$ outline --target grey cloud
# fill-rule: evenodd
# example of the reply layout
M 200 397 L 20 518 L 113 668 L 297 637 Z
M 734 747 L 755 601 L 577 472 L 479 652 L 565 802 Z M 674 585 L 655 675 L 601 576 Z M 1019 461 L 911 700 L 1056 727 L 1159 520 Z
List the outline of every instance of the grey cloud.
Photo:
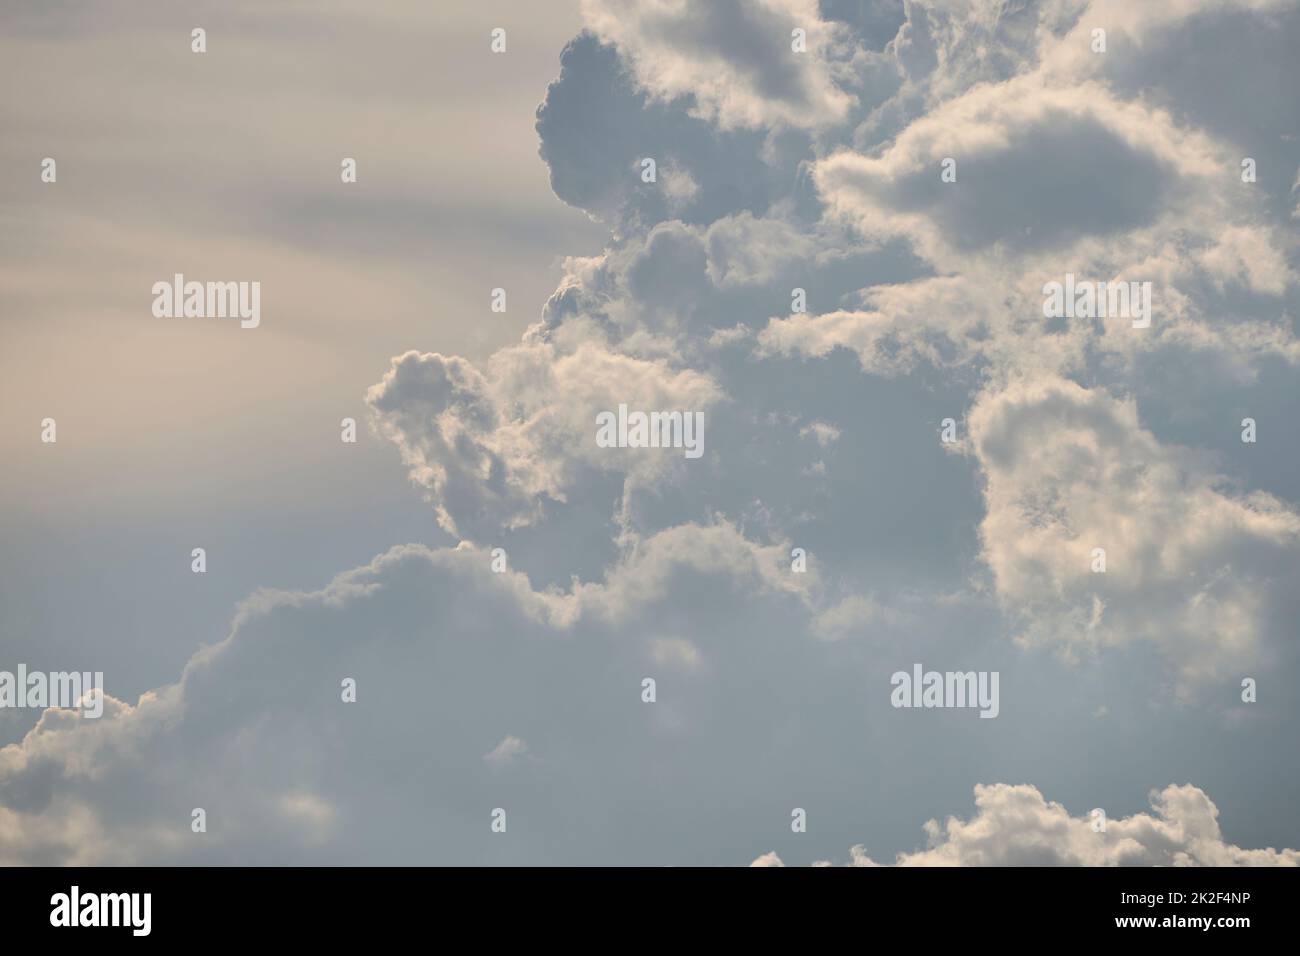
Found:
M 583 12 L 590 29 L 623 49 L 640 84 L 656 97 L 667 100 L 690 96 L 692 112 L 717 122 L 723 128 L 774 126 L 817 127 L 841 122 L 854 100 L 835 84 L 834 61 L 853 51 L 852 42 L 838 24 L 821 21 L 815 0 L 767 0 L 761 3 L 744 3 L 737 0 L 693 0 L 672 4 L 629 2 L 625 0 L 584 0 Z M 800 54 L 791 50 L 793 29 L 805 30 L 808 50 Z
M 666 628 L 696 626 L 681 606 L 693 580 L 736 615 L 735 623 L 699 640 L 708 655 L 735 662 L 743 660 L 745 631 L 760 619 L 746 605 L 788 621 L 800 617 L 806 597 L 793 577 L 780 571 L 781 548 L 750 543 L 728 524 L 680 528 L 645 541 L 601 582 L 576 586 L 566 594 L 534 590 L 520 572 L 492 573 L 486 550 L 398 547 L 316 592 L 262 592 L 243 605 L 225 642 L 196 653 L 178 682 L 143 695 L 133 706 L 113 700 L 101 720 L 65 719 L 52 710 L 21 743 L 0 749 L 0 857 L 7 863 L 120 863 L 339 858 L 446 862 L 471 861 L 490 851 L 487 809 L 502 804 L 517 812 L 522 840 L 510 844 L 509 860 L 538 862 L 549 833 L 572 832 L 572 815 L 585 813 L 589 781 L 626 815 L 640 788 L 651 787 L 707 715 L 708 703 L 686 689 L 663 658 Z M 570 860 L 596 860 L 611 828 L 629 838 L 625 818 L 604 823 L 565 853 Z M 653 710 L 639 701 L 640 679 L 645 673 L 660 674 L 662 699 Z M 191 807 L 207 810 L 209 831 L 199 836 L 189 831 Z M 562 690 L 575 674 L 602 674 L 583 691 Z M 357 680 L 357 703 L 340 701 L 340 680 Z M 674 771 L 688 787 L 696 754 Z M 402 782 L 390 775 L 403 764 Z
M 839 21 L 849 25 L 866 48 L 872 50 L 880 50 L 896 36 L 900 27 L 906 22 L 905 5 L 904 0 L 820 0 L 820 12 L 825 19 Z
M 636 88 L 615 48 L 586 32 L 570 42 L 560 56 L 560 72 L 537 111 L 537 129 L 541 142 L 540 154 L 549 167 L 552 188 L 562 200 L 625 229 L 650 226 L 669 217 L 703 223 L 740 210 L 763 211 L 782 190 L 781 181 L 793 175 L 792 170 L 766 164 L 761 157 L 767 137 L 755 131 L 718 131 L 705 121 L 689 115 L 681 105 L 654 101 Z M 668 186 L 675 175 L 687 174 L 698 187 L 698 193 L 674 207 L 664 190 L 641 182 L 641 159 L 655 158 L 661 182 Z

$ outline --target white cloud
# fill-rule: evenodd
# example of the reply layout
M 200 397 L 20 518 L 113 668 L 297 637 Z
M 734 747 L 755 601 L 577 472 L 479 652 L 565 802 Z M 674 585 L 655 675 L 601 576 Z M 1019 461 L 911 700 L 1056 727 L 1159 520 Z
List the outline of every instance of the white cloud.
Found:
M 682 452 L 671 449 L 607 449 L 596 446 L 596 416 L 626 403 L 632 410 L 706 412 L 723 397 L 720 388 L 704 373 L 675 368 L 663 360 L 645 360 L 584 343 L 567 354 L 549 343 L 533 342 L 496 352 L 485 375 L 463 358 L 410 352 L 395 358 L 387 375 L 366 395 L 379 431 L 397 445 L 414 481 L 428 490 L 443 528 L 478 541 L 505 529 L 528 526 L 540 518 L 547 500 L 561 502 L 592 472 L 619 472 L 641 481 L 665 480 L 683 468 Z
M 909 373 L 922 364 L 940 366 L 965 363 L 995 353 L 996 344 L 980 332 L 989 330 L 986 314 L 968 282 L 953 277 L 940 277 L 896 285 L 877 285 L 864 292 L 867 309 L 796 314 L 771 320 L 757 336 L 758 355 L 821 358 L 840 347 L 854 352 L 863 370 L 871 374 L 890 376 Z M 1003 332 L 999 340 L 1011 333 Z
M 1203 217 L 1215 176 L 1222 180 L 1233 159 L 1204 134 L 1177 126 L 1169 115 L 1139 103 L 1118 99 L 1100 84 L 1053 88 L 1036 75 L 1024 75 L 1000 84 L 978 86 L 915 120 L 877 156 L 844 150 L 818 162 L 813 170 L 818 190 L 834 214 L 847 218 L 869 237 L 907 236 L 923 256 L 945 268 L 972 258 L 996 258 L 1009 252 L 1026 259 L 1052 255 L 1084 238 L 1137 230 L 1176 212 L 1190 220 L 1193 205 Z M 941 181 L 941 162 L 948 158 L 956 160 L 956 182 Z M 1216 208 L 1230 209 L 1227 200 L 1216 199 Z
M 993 784 L 974 787 L 976 814 L 968 820 L 950 816 L 944 823 L 932 819 L 925 824 L 927 848 L 897 855 L 894 866 L 1299 866 L 1300 850 L 1244 849 L 1224 841 L 1218 821 L 1219 810 L 1202 790 L 1192 785 L 1171 785 L 1149 796 L 1153 812 L 1106 820 L 1104 833 L 1095 830 L 1091 811 L 1074 817 L 1059 803 L 1047 801 L 1034 785 Z M 851 849 L 850 866 L 878 866 L 860 845 Z M 750 865 L 782 866 L 775 853 L 767 853 Z
M 822 448 L 828 447 L 838 441 L 841 435 L 841 430 L 835 426 L 826 422 L 816 421 L 801 427 L 799 434 L 803 437 L 813 437 Z
M 1186 679 L 1201 679 L 1222 673 L 1223 666 L 1259 662 L 1265 637 L 1277 634 L 1276 603 L 1300 566 L 1300 515 L 1265 492 L 1234 496 L 1186 450 L 1163 446 L 1140 424 L 1135 405 L 1059 378 L 1019 382 L 988 394 L 970 411 L 969 422 L 974 453 L 985 475 L 986 513 L 980 527 L 985 559 L 992 570 L 998 597 L 1010 613 L 1021 617 L 1027 642 L 1056 642 L 1073 651 L 1140 640 L 1154 642 Z M 1095 548 L 1105 549 L 1106 572 L 1093 572 Z
M 484 761 L 495 769 L 501 769 L 529 754 L 528 746 L 525 741 L 512 735 L 507 735 L 490 751 L 482 757 Z
M 1283 254 L 1269 231 L 1238 226 L 1226 229 L 1219 237 L 1215 245 L 1198 255 L 1198 262 L 1213 279 L 1220 290 L 1228 283 L 1236 283 L 1246 288 L 1275 296 L 1283 295 L 1292 277 Z
M 836 85 L 832 59 L 845 56 L 846 30 L 820 19 L 816 0 L 758 0 L 743 3 L 725 0 L 586 0 L 581 5 L 586 25 L 602 39 L 616 44 L 639 80 L 654 96 L 668 100 L 693 95 L 696 113 L 716 121 L 723 128 L 769 126 L 817 127 L 842 122 L 854 100 Z M 792 53 L 792 29 L 806 30 L 807 53 Z
M 837 640 L 852 636 L 867 637 L 883 628 L 894 628 L 907 620 L 906 615 L 891 608 L 885 607 L 873 598 L 861 595 L 851 595 L 817 613 L 812 625 L 813 632 L 824 639 Z

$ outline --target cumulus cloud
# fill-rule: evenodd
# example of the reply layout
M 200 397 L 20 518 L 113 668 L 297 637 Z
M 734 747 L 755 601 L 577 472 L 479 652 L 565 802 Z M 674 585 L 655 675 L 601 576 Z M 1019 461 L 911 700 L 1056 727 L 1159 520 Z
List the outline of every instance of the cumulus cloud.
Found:
M 925 824 L 927 848 L 898 854 L 894 866 L 1300 866 L 1300 851 L 1289 849 L 1244 849 L 1224 841 L 1218 820 L 1219 809 L 1201 789 L 1192 785 L 1171 785 L 1150 794 L 1152 813 L 1136 813 L 1129 817 L 1106 819 L 1104 832 L 1093 829 L 1099 819 L 1090 812 L 1072 817 L 1063 805 L 1048 800 L 1032 785 L 993 784 L 974 787 L 976 813 L 968 820 L 950 816 L 944 823 L 932 819 Z M 850 866 L 878 866 L 861 846 L 852 847 Z M 755 859 L 753 866 L 783 866 L 774 852 Z
M 463 358 L 413 352 L 396 357 L 383 381 L 370 389 L 367 399 L 379 431 L 397 445 L 415 483 L 427 488 L 441 524 L 448 532 L 480 540 L 498 530 L 527 526 L 539 517 L 547 500 L 563 502 L 583 470 L 618 470 L 645 481 L 666 477 L 683 467 L 681 452 L 670 449 L 620 449 L 618 454 L 596 446 L 597 415 L 625 404 L 635 410 L 706 412 L 723 397 L 719 387 L 705 374 L 584 344 L 567 354 L 546 343 L 538 342 L 495 353 L 486 376 Z
M 178 681 L 145 694 L 133 705 L 110 698 L 100 720 L 51 709 L 21 742 L 0 749 L 0 863 L 105 864 L 340 859 L 473 861 L 482 848 L 473 822 L 497 804 L 531 815 L 533 833 L 573 832 L 590 781 L 626 800 L 667 771 L 688 788 L 694 771 L 680 763 L 684 727 L 698 726 L 708 703 L 685 701 L 672 676 L 697 672 L 701 653 L 715 654 L 743 672 L 744 631 L 760 618 L 742 610 L 749 603 L 769 615 L 803 614 L 803 589 L 777 565 L 783 548 L 754 544 L 728 524 L 680 527 L 640 543 L 604 581 L 578 585 L 566 592 L 534 589 L 523 573 L 493 573 L 490 553 L 468 546 L 435 550 L 413 545 L 394 548 L 315 592 L 263 592 L 244 602 L 225 641 L 195 653 Z M 737 620 L 717 629 L 705 652 L 683 639 L 664 640 L 661 628 L 697 619 L 683 604 L 690 582 L 697 582 Z M 632 839 L 618 819 L 571 849 L 571 859 L 599 859 L 599 841 Z M 639 682 L 646 673 L 659 674 L 662 700 L 640 712 Z M 519 860 L 549 860 L 531 839 L 516 847 Z M 207 833 L 190 832 L 191 808 L 206 810 Z M 504 728 L 523 726 L 545 760 L 528 759 L 534 747 Z M 570 680 L 574 673 L 603 675 L 582 690 Z M 355 679 L 356 702 L 344 702 L 340 684 Z
M 1220 675 L 1227 664 L 1258 663 L 1263 637 L 1277 626 L 1289 582 L 1300 568 L 1300 515 L 1275 497 L 1261 492 L 1236 496 L 1186 450 L 1161 445 L 1139 422 L 1135 405 L 1061 379 L 1017 383 L 988 395 L 969 414 L 972 447 L 986 477 L 986 513 L 979 530 L 1000 601 L 1025 622 L 1024 640 L 1058 642 L 1068 647 L 1096 647 L 1139 639 L 1154 642 L 1187 679 Z
M 793 358 L 792 376 L 823 376 L 839 395 L 855 394 L 834 356 L 848 350 L 864 374 L 893 382 L 955 373 L 968 405 L 938 412 L 969 425 L 967 449 L 985 513 L 965 518 L 1010 634 L 1026 644 L 1057 643 L 1072 656 L 1138 643 L 1155 645 L 1185 687 L 1271 658 L 1286 614 L 1281 582 L 1294 568 L 1297 516 L 1284 497 L 1239 487 L 1196 450 L 1165 441 L 1136 412 L 1143 371 L 1196 361 L 1228 384 L 1251 381 L 1272 359 L 1300 365 L 1290 317 L 1294 250 L 1262 195 L 1242 188 L 1239 139 L 1192 107 L 1167 72 L 1124 68 L 1139 52 L 1162 57 L 1171 42 L 1203 42 L 1200 23 L 1291 24 L 1277 3 L 1186 4 L 1139 11 L 1103 1 L 1014 6 L 959 2 L 909 3 L 901 12 L 870 5 L 770 3 L 733 12 L 734 38 L 718 31 L 719 8 L 691 3 L 636 5 L 592 1 L 584 10 L 590 32 L 568 48 L 537 122 L 558 195 L 588 210 L 617 211 L 613 239 L 600 255 L 567 260 L 562 282 L 522 344 L 494 355 L 475 395 L 440 424 L 392 384 L 371 391 L 380 429 L 395 440 L 450 531 L 473 536 L 539 525 L 553 502 L 593 499 L 593 473 L 619 476 L 619 525 L 657 531 L 716 511 L 788 536 L 821 510 L 827 523 L 847 522 L 833 495 L 804 495 L 810 483 L 834 488 L 843 467 L 765 451 L 802 439 L 850 460 L 865 436 L 833 414 L 756 409 Z M 635 390 L 664 402 L 681 395 L 712 409 L 715 457 L 708 472 L 589 456 L 576 445 L 585 412 Z M 1153 283 L 1153 327 L 1137 333 L 1125 317 L 1045 318 L 1042 286 L 1070 272 L 1102 280 Z M 838 638 L 870 624 L 897 624 L 892 596 L 843 571 L 809 625 L 815 637 Z M 786 56 L 789 18 L 816 20 L 819 42 L 793 72 L 760 68 Z M 664 188 L 643 190 L 626 171 L 660 141 Z M 916 516 L 924 507 L 917 488 L 900 482 L 892 507 Z M 1093 23 L 1105 23 L 1112 53 L 1100 57 L 1089 48 Z M 726 200 L 728 168 L 734 181 L 764 185 Z M 1107 548 L 1107 574 L 1091 572 L 1093 547 Z M 1274 138 L 1286 117 L 1269 112 L 1257 117 Z M 941 160 L 956 159 L 957 182 L 941 181 Z M 629 504 L 653 485 L 657 504 Z
M 864 308 L 798 314 L 772 319 L 756 338 L 758 355 L 822 359 L 838 348 L 854 352 L 863 371 L 884 376 L 904 375 L 924 365 L 939 367 L 970 363 L 992 356 L 996 347 L 989 333 L 995 321 L 982 306 L 968 282 L 946 275 L 904 284 L 877 285 L 864 292 Z
M 745 4 L 736 0 L 648 0 L 583 0 L 584 21 L 596 35 L 617 45 L 641 84 L 656 97 L 669 100 L 690 96 L 694 113 L 717 122 L 722 128 L 782 125 L 814 128 L 843 121 L 854 100 L 836 84 L 835 62 L 842 57 L 850 36 L 838 24 L 821 20 L 816 0 L 761 0 Z M 806 53 L 792 50 L 792 30 L 803 29 L 807 40 Z
M 392 445 L 457 548 L 396 547 L 313 592 L 260 592 L 241 607 L 224 642 L 196 653 L 178 680 L 130 702 L 110 699 L 99 723 L 52 709 L 21 742 L 0 750 L 0 862 L 715 862 L 741 844 L 760 850 L 794 778 L 827 802 L 855 800 L 841 753 L 860 747 L 858 766 L 910 760 L 915 747 L 950 748 L 944 766 L 1041 741 L 1051 718 L 1027 705 L 1040 674 L 1065 663 L 1035 646 L 1064 648 L 1073 721 L 1108 729 L 1125 711 L 1077 674 L 1111 655 L 1149 646 L 1161 661 L 1137 678 L 1153 685 L 1172 672 L 1186 696 L 1260 666 L 1286 665 L 1300 524 L 1285 460 L 1223 454 L 1241 416 L 1222 395 L 1271 374 L 1275 429 L 1296 383 L 1293 97 L 1240 97 L 1261 74 L 1207 54 L 1226 36 L 1240 60 L 1250 38 L 1269 33 L 1274 67 L 1297 21 L 1276 3 L 1236 3 L 732 2 L 589 0 L 535 121 L 555 196 L 610 224 L 605 248 L 564 259 L 561 282 L 520 340 L 476 362 L 414 342 L 365 394 L 374 429 Z M 1196 787 L 1170 787 L 1100 835 L 1029 785 L 977 787 L 975 817 L 927 825 L 932 844 L 899 864 L 1295 864 L 1296 850 L 1243 850 L 1222 840 L 1215 805 Z M 903 662 L 1002 655 L 1007 706 L 978 739 L 960 725 L 889 724 L 888 674 Z M 1153 326 L 1139 332 L 1124 318 L 1044 317 L 1042 285 L 1065 275 L 1153 282 Z M 595 415 L 619 407 L 705 413 L 704 458 L 692 463 L 672 449 L 599 449 Z M 490 844 L 485 811 L 508 808 L 512 840 Z M 969 767 L 924 782 L 964 790 L 979 776 Z M 1240 159 L 1257 152 L 1268 182 L 1242 183 Z M 1106 57 L 1087 48 L 1095 22 L 1111 31 Z M 937 442 L 939 421 L 960 423 L 956 447 Z M 209 833 L 189 833 L 191 808 L 207 809 Z M 494 573 L 489 548 L 509 547 L 509 571 Z M 1044 756 L 1044 789 L 1070 773 Z M 1151 412 L 1160 401 L 1179 409 L 1191 428 Z M 340 680 L 357 680 L 357 703 L 339 701 Z M 657 159 L 658 183 L 639 179 L 642 158 Z M 1196 84 L 1222 84 L 1230 96 L 1190 95 Z M 794 28 L 807 30 L 808 53 L 790 50 Z M 1180 61 L 1206 66 L 1207 79 L 1185 78 Z M 1236 796 L 1243 817 L 1268 796 Z M 639 697 L 646 678 L 658 681 L 653 707 Z M 946 157 L 957 160 L 955 184 L 939 178 Z
M 573 451 L 581 420 L 526 396 L 537 380 L 558 400 L 578 387 L 538 367 L 581 355 L 571 368 L 609 367 L 614 388 L 581 386 L 609 405 L 639 377 L 658 398 L 684 394 L 714 410 L 715 467 L 676 477 L 686 496 L 737 516 L 740 507 L 718 503 L 759 442 L 778 447 L 791 434 L 844 449 L 840 422 L 744 414 L 769 383 L 754 364 L 830 359 L 848 349 L 866 374 L 895 380 L 939 369 L 988 376 L 969 411 L 976 465 L 985 480 L 978 543 L 1012 633 L 1030 643 L 1053 641 L 1075 652 L 1150 640 L 1185 680 L 1209 677 L 1240 653 L 1256 661 L 1277 629 L 1277 567 L 1292 567 L 1295 513 L 1275 495 L 1235 491 L 1191 451 L 1171 448 L 1138 424 L 1134 407 L 1109 396 L 1132 394 L 1138 368 L 1212 354 L 1231 380 L 1247 381 L 1271 357 L 1300 364 L 1300 346 L 1282 309 L 1294 281 L 1287 246 L 1257 198 L 1240 187 L 1237 146 L 1200 124 L 1158 74 L 1119 74 L 1089 48 L 1091 23 L 1104 21 L 1118 50 L 1159 47 L 1167 31 L 1187 30 L 1219 9 L 1199 2 L 1142 14 L 1104 2 L 1015 7 L 965 3 L 910 3 L 902 15 L 824 6 L 830 40 L 803 64 L 838 79 L 855 73 L 863 111 L 798 107 L 813 125 L 855 125 L 850 149 L 832 139 L 788 142 L 789 150 L 733 139 L 748 127 L 786 123 L 779 111 L 809 95 L 808 74 L 772 74 L 782 88 L 754 105 L 750 74 L 785 45 L 776 20 L 816 14 L 795 4 L 756 5 L 732 44 L 722 42 L 713 10 L 693 4 L 589 3 L 584 14 L 596 38 L 566 52 L 565 71 L 598 62 L 624 98 L 608 112 L 661 124 L 667 141 L 690 146 L 665 162 L 686 176 L 686 186 L 653 190 L 667 205 L 645 205 L 601 255 L 567 261 L 565 278 L 523 344 L 492 359 L 494 424 L 466 447 L 464 465 L 395 392 L 379 417 L 434 498 L 445 527 L 473 535 L 536 524 L 550 501 L 590 497 L 585 473 L 623 470 L 623 463 Z M 722 155 L 691 135 L 666 136 L 693 123 L 713 124 L 714 141 L 756 155 L 768 169 L 801 169 L 821 208 L 805 206 L 797 184 L 745 210 L 685 208 L 710 190 Z M 1125 317 L 1044 319 L 1042 286 L 1068 272 L 1105 279 L 1153 283 L 1153 328 L 1137 334 Z M 561 75 L 538 118 L 553 176 L 568 174 L 567 126 L 558 122 L 576 95 Z M 817 618 L 818 636 L 840 636 L 879 599 L 845 581 L 840 603 Z M 991 436 L 1014 408 L 1043 428 L 1009 457 L 992 455 Z M 802 481 L 833 481 L 836 471 L 820 458 L 787 472 L 771 458 L 785 496 Z M 662 460 L 629 468 L 621 499 L 625 522 L 636 487 L 663 482 Z M 490 475 L 493 499 L 459 501 L 457 474 Z M 769 494 L 756 510 L 778 526 L 803 513 Z M 1090 573 L 1092 537 L 1109 541 L 1107 577 Z M 1065 403 L 1095 410 L 1082 427 L 1051 419 Z M 1237 17 L 1273 17 L 1276 4 L 1233 4 Z M 1055 392 L 1031 416 L 1023 398 L 1033 386 Z M 899 84 L 871 87 L 888 61 L 898 69 Z M 942 182 L 940 162 L 956 158 L 957 182 Z M 660 508 L 651 525 L 669 528 L 672 510 Z M 596 407 L 585 397 L 563 400 L 563 409 Z M 1078 478 L 1080 445 L 1094 456 Z M 746 444 L 733 441 L 741 430 L 764 436 Z
M 818 189 L 834 212 L 852 218 L 867 234 L 894 233 L 909 235 L 928 258 L 947 264 L 956 253 L 1051 251 L 1089 236 L 1106 236 L 1134 230 L 1177 208 L 1179 188 L 1197 195 L 1205 191 L 1194 184 L 1216 174 L 1214 150 L 1205 138 L 1176 127 L 1169 118 L 1135 103 L 1116 100 L 1100 85 L 1056 89 L 1045 87 L 1037 77 L 1025 76 L 1001 85 L 983 85 L 940 106 L 907 127 L 879 157 L 844 151 L 819 162 L 814 169 Z M 955 160 L 956 182 L 944 182 L 939 178 L 944 159 Z
M 896 54 L 922 43 L 933 54 L 907 66 L 914 78 L 876 113 L 901 110 L 897 125 L 859 131 L 852 149 L 833 150 L 812 162 L 812 177 L 830 218 L 851 224 L 867 242 L 900 237 L 940 275 L 867 287 L 860 296 L 868 307 L 821 308 L 772 320 L 758 341 L 761 355 L 822 356 L 839 347 L 856 352 L 864 370 L 878 374 L 910 373 L 920 363 L 1036 367 L 1066 374 L 1110 374 L 1096 359 L 1131 364 L 1140 353 L 1215 353 L 1245 376 L 1271 356 L 1295 364 L 1300 356 L 1284 303 L 1294 286 L 1295 244 L 1285 188 L 1242 186 L 1240 160 L 1266 144 L 1285 143 L 1295 119 L 1282 109 L 1253 116 L 1254 126 L 1246 131 L 1209 123 L 1170 70 L 1122 71 L 1155 55 L 1168 64 L 1170 44 L 1204 45 L 1211 35 L 1300 31 L 1300 20 L 1276 4 L 1189 4 L 1142 15 L 1107 4 L 1079 4 L 1005 9 L 993 4 L 914 4 L 893 47 Z M 1069 272 L 1108 281 L 1151 281 L 1156 323 L 1149 335 L 1134 336 L 1114 322 L 1053 327 L 1036 320 L 1043 284 Z M 1102 22 L 1117 35 L 1121 49 L 1102 56 L 1090 52 L 1090 28 Z M 1230 58 L 1216 57 L 1212 69 L 1224 85 L 1242 82 Z M 1271 154 L 1270 163 L 1291 170 L 1296 158 Z M 940 179 L 945 160 L 955 162 L 955 183 Z M 1243 87 L 1236 98 L 1253 103 L 1259 98 Z M 1216 116 L 1235 112 L 1226 102 Z M 1253 74 L 1255 88 L 1270 81 Z
M 702 223 L 743 209 L 761 212 L 781 193 L 779 184 L 788 172 L 786 163 L 768 164 L 761 155 L 765 134 L 748 130 L 718 131 L 706 120 L 689 114 L 683 108 L 658 101 L 638 86 L 616 48 L 586 31 L 568 44 L 561 54 L 559 75 L 550 85 L 537 112 L 536 129 L 541 141 L 539 153 L 548 166 L 552 190 L 564 201 L 610 223 L 622 234 L 673 218 Z M 641 181 L 641 161 L 649 156 L 665 169 L 665 191 Z
M 1258 39 L 1276 67 L 1297 19 L 1270 2 L 1144 4 L 1078 0 L 1042 4 L 733 2 L 586 0 L 584 33 L 567 46 L 536 122 L 556 196 L 610 223 L 610 241 L 596 254 L 567 258 L 560 284 L 522 340 L 480 362 L 420 351 L 401 355 L 367 397 L 378 432 L 392 440 L 447 531 L 480 544 L 514 535 L 547 581 L 487 573 L 478 547 L 386 557 L 354 575 L 367 597 L 280 596 L 266 613 L 385 620 L 361 609 L 366 601 L 410 600 L 413 610 L 373 640 L 420 641 L 415 658 L 469 669 L 434 709 L 449 720 L 453 702 L 485 726 L 486 739 L 445 743 L 438 766 L 466 773 L 439 813 L 462 815 L 488 798 L 476 773 L 509 762 L 494 785 L 551 787 L 555 819 L 584 779 L 616 805 L 629 795 L 608 776 L 665 794 L 665 827 L 682 826 L 684 793 L 719 795 L 672 756 L 667 741 L 745 781 L 799 764 L 801 721 L 766 699 L 878 701 L 838 682 L 892 654 L 954 656 L 969 644 L 965 621 L 985 612 L 1025 650 L 1055 645 L 1076 668 L 1139 647 L 1158 652 L 1148 683 L 1172 674 L 1185 701 L 1248 669 L 1285 665 L 1300 521 L 1277 476 L 1199 449 L 1150 412 L 1153 369 L 1207 368 L 1206 382 L 1165 374 L 1162 401 L 1196 410 L 1205 435 L 1224 417 L 1198 387 L 1234 388 L 1271 369 L 1289 384 L 1300 359 L 1295 333 L 1294 120 L 1285 99 L 1245 95 L 1271 78 L 1234 66 Z M 1111 821 L 1104 835 L 1028 786 L 978 787 L 976 816 L 927 826 L 932 845 L 897 862 L 1137 864 L 1296 862 L 1296 851 L 1244 850 L 1223 842 L 1214 804 L 1196 787 L 1168 787 L 1153 799 L 1153 812 Z M 674 453 L 607 454 L 594 443 L 594 414 L 620 405 L 706 411 L 706 459 L 692 468 Z M 1126 317 L 1045 317 L 1043 285 L 1066 275 L 1153 283 L 1153 325 L 1136 331 Z M 653 674 L 660 702 L 636 721 L 594 685 L 612 674 L 632 689 Z M 312 788 L 337 828 L 362 802 L 337 780 Z M 1256 189 L 1241 181 L 1241 157 L 1258 154 L 1271 178 Z M 807 721 L 824 732 L 860 718 L 830 706 Z M 962 428 L 955 450 L 936 442 L 937 422 L 951 416 Z M 491 651 L 508 652 L 514 682 L 485 669 Z M 547 761 L 510 759 L 521 732 Z M 92 828 L 102 809 L 75 805 L 66 818 Z M 252 647 L 258 616 L 239 625 L 232 644 Z M 1120 706 L 1087 698 L 1077 710 L 1085 718 Z M 1108 29 L 1108 54 L 1089 49 L 1094 25 Z M 1008 665 L 1004 686 L 1013 699 L 1027 686 Z M 596 541 L 603 565 L 572 568 Z M 640 180 L 642 158 L 657 160 L 659 182 Z M 805 575 L 790 566 L 796 544 L 811 557 Z M 793 29 L 807 30 L 808 53 L 790 51 Z M 1016 667 L 1044 668 L 1044 656 L 1025 653 Z M 956 160 L 956 182 L 940 179 L 943 159 Z M 1106 573 L 1096 573 L 1094 548 L 1105 548 Z M 470 596 L 494 605 L 484 621 Z M 461 685 L 492 688 L 469 700 Z M 1013 700 L 995 724 L 1016 720 Z M 37 786 L 20 774 L 14 794 Z

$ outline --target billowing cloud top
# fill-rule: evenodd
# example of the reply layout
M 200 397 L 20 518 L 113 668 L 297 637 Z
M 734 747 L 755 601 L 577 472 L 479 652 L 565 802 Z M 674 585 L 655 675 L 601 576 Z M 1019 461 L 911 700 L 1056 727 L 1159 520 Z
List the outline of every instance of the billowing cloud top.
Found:
M 591 30 L 602 40 L 615 45 L 641 86 L 656 98 L 667 100 L 687 99 L 691 113 L 716 122 L 721 128 L 786 126 L 813 128 L 842 123 L 855 99 L 835 82 L 837 77 L 854 78 L 848 63 L 856 46 L 852 37 L 841 25 L 821 19 L 816 0 L 722 0 L 583 0 L 583 14 Z
M 969 821 L 954 817 L 926 822 L 927 849 L 897 855 L 897 866 L 1300 866 L 1300 851 L 1271 849 L 1246 850 L 1224 842 L 1217 819 L 1219 809 L 1197 787 L 1172 785 L 1150 795 L 1154 814 L 1136 813 L 1126 818 L 1104 821 L 1091 813 L 1072 817 L 1060 804 L 1047 801 L 1033 785 L 975 786 L 976 813 Z M 878 866 L 859 844 L 851 849 L 849 866 Z M 780 858 L 773 852 L 757 858 L 750 866 L 782 866 Z

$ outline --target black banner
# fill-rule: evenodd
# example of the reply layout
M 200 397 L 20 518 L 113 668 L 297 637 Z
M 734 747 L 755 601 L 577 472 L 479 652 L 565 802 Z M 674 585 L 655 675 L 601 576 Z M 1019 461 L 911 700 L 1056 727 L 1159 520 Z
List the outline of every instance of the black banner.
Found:
M 1262 932 L 1268 939 L 1291 930 L 1299 874 L 1293 869 L 861 869 L 855 870 L 595 869 L 287 868 L 82 869 L 2 870 L 0 891 L 9 939 L 36 935 L 90 941 L 320 942 L 404 940 L 424 930 L 553 944 L 580 937 L 668 943 L 688 931 L 697 939 L 770 941 L 775 930 L 812 935 L 920 931 L 926 943 L 954 938 L 974 942 L 1110 937 L 1183 943 L 1192 936 L 1228 945 Z

